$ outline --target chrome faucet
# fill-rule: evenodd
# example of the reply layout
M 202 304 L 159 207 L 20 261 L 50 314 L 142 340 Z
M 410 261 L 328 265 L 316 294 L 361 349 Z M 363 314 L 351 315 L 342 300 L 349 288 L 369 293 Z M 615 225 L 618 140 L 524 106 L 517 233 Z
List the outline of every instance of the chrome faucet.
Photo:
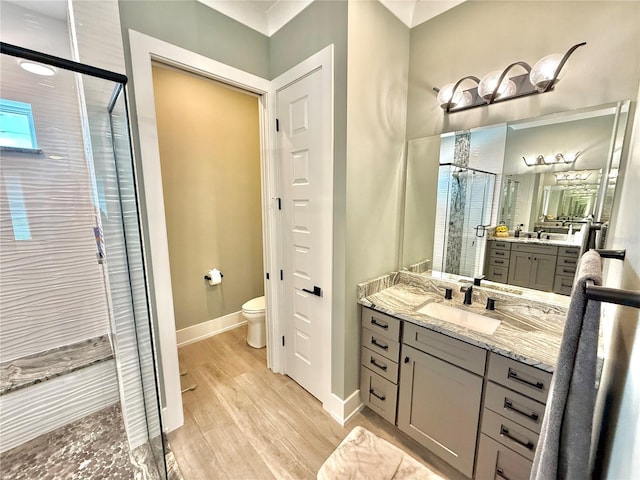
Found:
M 461 287 L 461 292 L 464 292 L 464 299 L 463 304 L 467 305 L 471 305 L 472 303 L 472 298 L 473 286 L 472 284 L 468 284 Z
M 541 239 L 542 234 L 546 232 L 542 229 L 537 231 L 537 239 Z

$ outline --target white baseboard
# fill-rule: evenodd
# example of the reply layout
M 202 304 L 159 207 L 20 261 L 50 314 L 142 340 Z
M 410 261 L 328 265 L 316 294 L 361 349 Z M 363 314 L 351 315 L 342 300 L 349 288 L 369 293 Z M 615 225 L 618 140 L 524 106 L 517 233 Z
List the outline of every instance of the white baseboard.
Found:
M 323 404 L 323 408 L 328 411 L 335 420 L 343 426 L 365 406 L 360 399 L 360 390 L 356 389 L 350 396 L 343 400 L 334 394 L 331 394 L 331 398 L 330 401 Z
M 246 324 L 246 320 L 243 316 L 241 311 L 239 311 L 185 328 L 176 331 L 177 346 L 180 347 L 187 345 L 241 326 Z

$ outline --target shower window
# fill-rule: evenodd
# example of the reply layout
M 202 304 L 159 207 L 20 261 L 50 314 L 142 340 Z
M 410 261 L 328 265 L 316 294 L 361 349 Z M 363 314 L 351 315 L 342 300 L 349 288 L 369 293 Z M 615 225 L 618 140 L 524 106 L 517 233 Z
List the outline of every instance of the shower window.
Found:
M 31 105 L 27 103 L 14 101 L 5 99 L 0 99 L 0 146 L 15 149 L 39 152 L 37 145 L 36 133 Z

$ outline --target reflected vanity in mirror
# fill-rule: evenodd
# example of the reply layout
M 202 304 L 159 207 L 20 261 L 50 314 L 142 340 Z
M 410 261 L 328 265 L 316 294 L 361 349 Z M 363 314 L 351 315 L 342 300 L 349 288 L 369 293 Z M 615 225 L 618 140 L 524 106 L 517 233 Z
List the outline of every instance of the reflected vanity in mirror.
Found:
M 409 140 L 408 149 L 402 267 L 423 272 L 430 258 L 433 274 L 457 275 L 469 278 L 482 276 L 493 282 L 569 295 L 577 259 L 582 251 L 586 225 L 590 222 L 603 223 L 610 220 L 625 133 L 628 121 L 630 101 L 621 102 L 443 135 Z M 508 232 L 501 237 L 495 235 L 498 224 Z

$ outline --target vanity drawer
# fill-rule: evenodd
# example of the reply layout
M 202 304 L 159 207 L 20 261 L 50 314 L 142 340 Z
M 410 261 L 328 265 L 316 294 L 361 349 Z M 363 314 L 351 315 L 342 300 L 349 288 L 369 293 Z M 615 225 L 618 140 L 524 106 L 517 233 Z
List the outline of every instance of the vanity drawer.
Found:
M 568 257 L 578 258 L 579 256 L 580 251 L 580 247 L 576 246 L 574 247 L 559 247 L 558 254 L 559 256 Z
M 529 253 L 540 254 L 557 255 L 558 247 L 554 246 L 525 243 L 515 243 L 512 247 L 513 251 L 527 252 Z
M 489 359 L 488 379 L 532 398 L 540 402 L 545 403 L 548 395 L 552 374 L 491 352 Z
M 487 280 L 492 281 L 498 282 L 507 283 L 508 275 L 508 266 L 503 267 L 497 266 L 489 266 L 487 269 Z
M 531 470 L 532 466 L 532 462 L 483 434 L 481 434 L 480 439 L 476 467 L 475 478 L 479 480 L 493 479 L 524 480 L 529 480 Z
M 399 361 L 398 360 L 400 350 L 398 341 L 394 341 L 385 336 L 379 334 L 379 333 L 372 331 L 367 328 L 362 328 L 362 346 L 363 346 L 395 362 Z
M 397 385 L 398 377 L 398 364 L 379 354 L 363 346 L 361 349 L 361 365 L 369 369 Z
M 484 409 L 483 413 L 482 428 L 482 433 L 490 437 L 532 461 L 534 456 L 535 449 L 537 445 L 539 436 L 538 434 L 506 418 L 501 416 L 490 410 Z
M 570 276 L 572 279 L 575 274 L 576 270 L 576 266 L 565 266 L 561 265 L 558 263 L 556 270 L 556 275 L 559 275 Z
M 489 261 L 489 265 L 492 266 L 504 267 L 508 268 L 509 264 L 509 260 L 508 257 L 504 258 L 503 257 L 499 257 L 491 256 Z
M 511 246 L 510 242 L 494 240 L 495 241 L 490 241 L 490 248 L 493 249 L 510 250 Z
M 488 409 L 521 425 L 539 434 L 545 409 L 545 405 L 503 387 L 492 382 L 487 382 L 484 405 Z
M 385 314 L 376 311 L 366 307 L 363 307 L 361 321 L 362 319 L 362 327 L 366 328 L 370 330 L 397 342 L 400 340 L 400 320 Z
M 558 294 L 569 295 L 571 294 L 574 278 L 573 276 L 568 276 L 556 275 L 555 277 L 553 291 Z
M 557 262 L 557 266 L 560 267 L 560 266 L 564 267 L 573 268 L 575 269 L 577 266 L 578 260 L 577 258 L 567 257 L 558 257 Z
M 447 336 L 413 324 L 405 321 L 403 343 L 416 348 L 428 354 L 465 369 L 473 373 L 480 375 L 484 374 L 486 359 L 486 352 L 485 350 Z
M 498 258 L 509 259 L 510 255 L 510 251 L 508 250 L 491 249 L 490 252 L 490 257 L 493 258 Z
M 383 418 L 393 424 L 396 424 L 397 386 L 391 382 L 365 368 L 361 368 L 360 393 L 362 402 Z

